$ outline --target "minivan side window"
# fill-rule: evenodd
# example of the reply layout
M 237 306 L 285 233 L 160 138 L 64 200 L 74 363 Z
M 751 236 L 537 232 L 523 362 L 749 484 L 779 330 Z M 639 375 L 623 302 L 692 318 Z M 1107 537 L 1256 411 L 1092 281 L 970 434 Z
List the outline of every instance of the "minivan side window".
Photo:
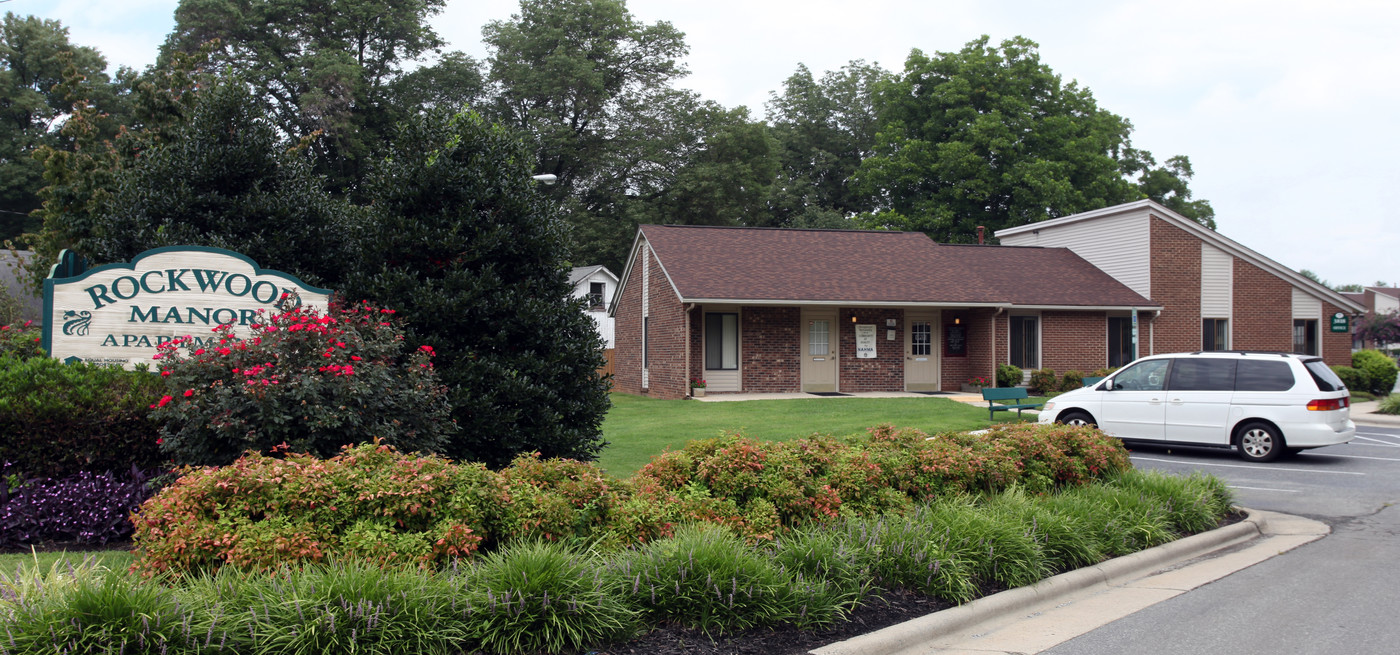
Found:
M 1113 389 L 1157 391 L 1165 388 L 1169 359 L 1141 361 L 1117 373 L 1113 379 Z
M 1238 365 L 1235 383 L 1235 391 L 1285 391 L 1291 389 L 1296 382 L 1290 366 L 1286 361 L 1241 360 Z
M 1236 364 L 1237 360 L 1214 358 L 1177 358 L 1172 366 L 1169 387 L 1172 391 L 1230 391 L 1235 389 Z
M 1321 391 L 1340 391 L 1346 389 L 1345 384 L 1327 364 L 1322 359 L 1314 359 L 1303 362 L 1305 366 Z

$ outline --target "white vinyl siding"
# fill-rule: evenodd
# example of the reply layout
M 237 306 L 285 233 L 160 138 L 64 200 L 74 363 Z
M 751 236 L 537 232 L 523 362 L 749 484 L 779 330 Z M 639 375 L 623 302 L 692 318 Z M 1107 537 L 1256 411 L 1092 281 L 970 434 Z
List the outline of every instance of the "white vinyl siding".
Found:
M 641 301 L 642 311 L 642 358 L 641 385 L 643 389 L 649 388 L 649 288 L 649 261 L 650 249 L 648 244 L 644 242 L 640 244 L 641 251 L 639 261 L 642 268 L 642 297 Z
M 1307 293 L 1301 289 L 1295 287 L 1292 290 L 1292 317 L 1295 319 L 1320 319 L 1322 312 L 1321 300 Z
M 1000 237 L 1000 244 L 1014 246 L 1065 247 L 1144 297 L 1151 297 L 1150 278 L 1150 231 L 1149 214 L 1144 212 L 1131 215 L 1078 222 Z
M 705 371 L 705 378 L 707 385 L 707 390 L 712 392 L 727 391 L 741 391 L 740 374 L 736 368 L 735 370 L 709 370 Z
M 1233 256 L 1209 244 L 1201 243 L 1201 316 L 1211 318 L 1231 318 L 1233 305 Z
M 1374 310 L 1376 314 L 1386 314 L 1391 312 L 1400 310 L 1400 299 L 1381 293 L 1374 293 L 1375 302 L 1375 306 Z

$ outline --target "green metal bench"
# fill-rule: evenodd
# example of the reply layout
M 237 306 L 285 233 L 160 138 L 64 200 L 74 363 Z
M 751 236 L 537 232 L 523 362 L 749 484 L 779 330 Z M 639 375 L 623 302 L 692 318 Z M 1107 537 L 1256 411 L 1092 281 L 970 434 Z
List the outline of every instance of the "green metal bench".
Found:
M 988 400 L 989 408 L 989 420 L 994 420 L 995 412 L 1015 409 L 1018 413 L 1018 419 L 1021 419 L 1023 409 L 1035 409 L 1041 407 L 1042 403 L 1032 403 L 1018 402 L 1028 399 L 1027 389 L 1021 387 L 1011 387 L 1007 388 L 983 388 L 981 392 L 984 400 Z
M 1090 377 L 1084 377 L 1082 380 L 1082 387 L 1091 387 L 1097 384 L 1106 378 L 1106 376 L 1092 376 Z

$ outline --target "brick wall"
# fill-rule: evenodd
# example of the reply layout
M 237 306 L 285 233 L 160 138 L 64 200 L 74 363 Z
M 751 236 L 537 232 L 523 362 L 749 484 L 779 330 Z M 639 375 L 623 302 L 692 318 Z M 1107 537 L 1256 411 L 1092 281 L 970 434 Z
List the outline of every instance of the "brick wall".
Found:
M 741 313 L 741 375 L 744 392 L 771 393 L 800 391 L 800 377 L 801 309 L 796 307 L 744 307 Z
M 1202 345 L 1201 287 L 1201 240 L 1159 218 L 1150 218 L 1151 261 L 1151 298 L 1165 308 L 1155 322 L 1155 352 L 1160 353 L 1197 351 Z M 1235 302 L 1238 309 L 1240 281 L 1237 268 Z M 1292 306 L 1290 300 L 1284 307 Z
M 704 356 L 704 318 L 703 307 L 695 307 L 689 313 L 689 325 L 690 355 L 689 367 L 686 377 L 688 387 L 688 380 L 692 378 L 705 379 Z
M 1322 302 L 1323 314 L 1319 322 L 1320 353 L 1329 366 L 1351 366 L 1352 333 L 1348 332 L 1341 332 L 1335 333 L 1330 331 L 1330 317 L 1334 314 L 1343 310 L 1331 304 Z
M 1076 370 L 1090 376 L 1094 370 L 1105 367 L 1107 360 L 1107 315 L 1103 312 L 1083 312 L 1047 311 L 1042 313 L 1042 367 L 1053 370 L 1061 377 L 1068 370 Z
M 1292 284 L 1239 258 L 1234 258 L 1233 322 L 1230 348 L 1238 350 L 1262 350 L 1288 352 L 1292 350 Z
M 904 353 L 904 313 L 902 309 L 871 308 L 851 309 L 842 308 L 838 311 L 839 387 L 840 392 L 902 391 L 904 387 L 903 361 Z M 876 324 L 876 358 L 856 359 L 855 326 L 851 316 L 857 317 L 860 324 Z M 895 341 L 886 340 L 886 332 L 890 329 L 895 329 Z M 886 328 L 887 318 L 896 320 L 896 328 Z
M 650 292 L 649 305 L 650 323 L 649 384 L 647 390 L 641 387 L 642 349 L 642 275 L 639 264 L 632 267 L 616 311 L 614 390 L 625 393 L 644 394 L 660 398 L 680 398 L 689 394 L 685 353 L 686 340 L 685 313 L 683 305 L 673 292 L 655 258 L 647 257 L 650 268 Z

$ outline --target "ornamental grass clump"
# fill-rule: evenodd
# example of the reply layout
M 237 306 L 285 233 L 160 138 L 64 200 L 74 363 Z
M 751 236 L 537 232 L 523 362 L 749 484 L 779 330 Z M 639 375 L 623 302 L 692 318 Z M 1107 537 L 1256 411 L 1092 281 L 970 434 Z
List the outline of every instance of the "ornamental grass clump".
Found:
M 1032 537 L 1028 526 L 1022 523 L 1005 521 L 974 504 L 970 497 L 955 497 L 920 507 L 905 518 L 923 524 L 929 533 L 942 536 L 936 538 L 939 545 L 956 560 L 966 564 L 978 581 L 1010 588 L 1032 584 L 1048 576 L 1050 571 L 1040 544 Z
M 639 630 L 639 608 L 625 601 L 603 560 L 595 554 L 573 552 L 566 545 L 536 541 L 510 546 L 486 556 L 462 577 L 458 594 L 453 600 L 453 613 L 463 624 L 470 644 L 482 650 L 498 653 L 520 653 L 582 651 L 588 646 L 629 638 Z
M 827 581 L 781 568 L 767 554 L 752 547 L 731 531 L 718 526 L 694 525 L 679 529 L 674 537 L 645 546 L 613 567 L 617 592 L 642 609 L 650 622 L 667 621 L 709 632 L 725 633 L 749 628 L 789 624 L 803 626 L 828 624 L 841 616 L 846 598 Z
M 65 575 L 60 584 L 47 584 L 52 578 L 34 586 L 16 600 L 0 602 L 0 616 L 6 633 L 0 636 L 0 651 L 8 655 L 68 653 L 166 653 L 183 641 L 188 628 L 188 616 L 172 590 L 161 584 L 148 583 L 123 571 L 112 571 L 93 567 L 77 569 Z
M 230 643 L 238 653 L 364 653 L 374 655 L 459 653 L 467 636 L 465 624 L 454 610 L 461 589 L 448 576 L 395 567 L 385 568 L 354 560 L 250 577 L 236 592 L 243 602 L 227 608 Z M 194 626 L 191 633 L 207 639 L 218 627 Z
M 879 518 L 846 520 L 841 526 L 847 539 L 862 559 L 862 564 L 871 570 L 873 583 L 883 588 L 906 590 L 940 598 L 958 604 L 969 601 L 977 595 L 977 589 L 971 568 L 942 544 L 949 536 L 945 530 L 926 521 L 900 516 L 884 516 Z
M 1116 557 L 1171 541 L 1176 536 L 1166 504 L 1147 494 L 1103 484 L 1071 488 L 1045 498 L 1046 505 L 1055 512 L 1079 517 L 1086 525 L 1088 532 L 1097 539 L 1099 548 L 1107 556 Z
M 1140 471 L 1135 470 L 1125 472 L 1109 481 L 1110 486 L 1137 493 L 1161 503 L 1174 530 L 1181 534 L 1191 534 L 1215 528 L 1221 517 L 1231 512 L 1233 494 L 1221 479 L 1195 472 L 1189 476 L 1170 475 L 1157 471 Z
M 1038 544 L 1048 573 L 1054 574 L 1097 563 L 1105 559 L 1097 538 L 1091 533 L 1088 521 L 1080 515 L 1050 511 L 1038 498 L 1028 495 L 1019 487 L 1000 494 L 983 498 L 982 505 L 993 520 L 1021 525 L 1028 536 Z
M 246 451 L 265 453 L 280 445 L 322 457 L 334 456 L 342 446 L 379 440 L 407 452 L 442 452 L 456 428 L 447 399 L 448 389 L 438 381 L 430 345 L 407 351 L 402 330 L 396 323 L 393 310 L 364 305 L 333 306 L 324 314 L 311 307 L 300 307 L 262 318 L 251 326 L 253 337 L 236 335 L 231 324 L 214 327 L 216 339 L 178 338 L 160 346 L 157 356 L 165 390 L 150 406 L 152 416 L 163 423 L 161 430 L 163 449 L 182 465 L 227 466 Z

